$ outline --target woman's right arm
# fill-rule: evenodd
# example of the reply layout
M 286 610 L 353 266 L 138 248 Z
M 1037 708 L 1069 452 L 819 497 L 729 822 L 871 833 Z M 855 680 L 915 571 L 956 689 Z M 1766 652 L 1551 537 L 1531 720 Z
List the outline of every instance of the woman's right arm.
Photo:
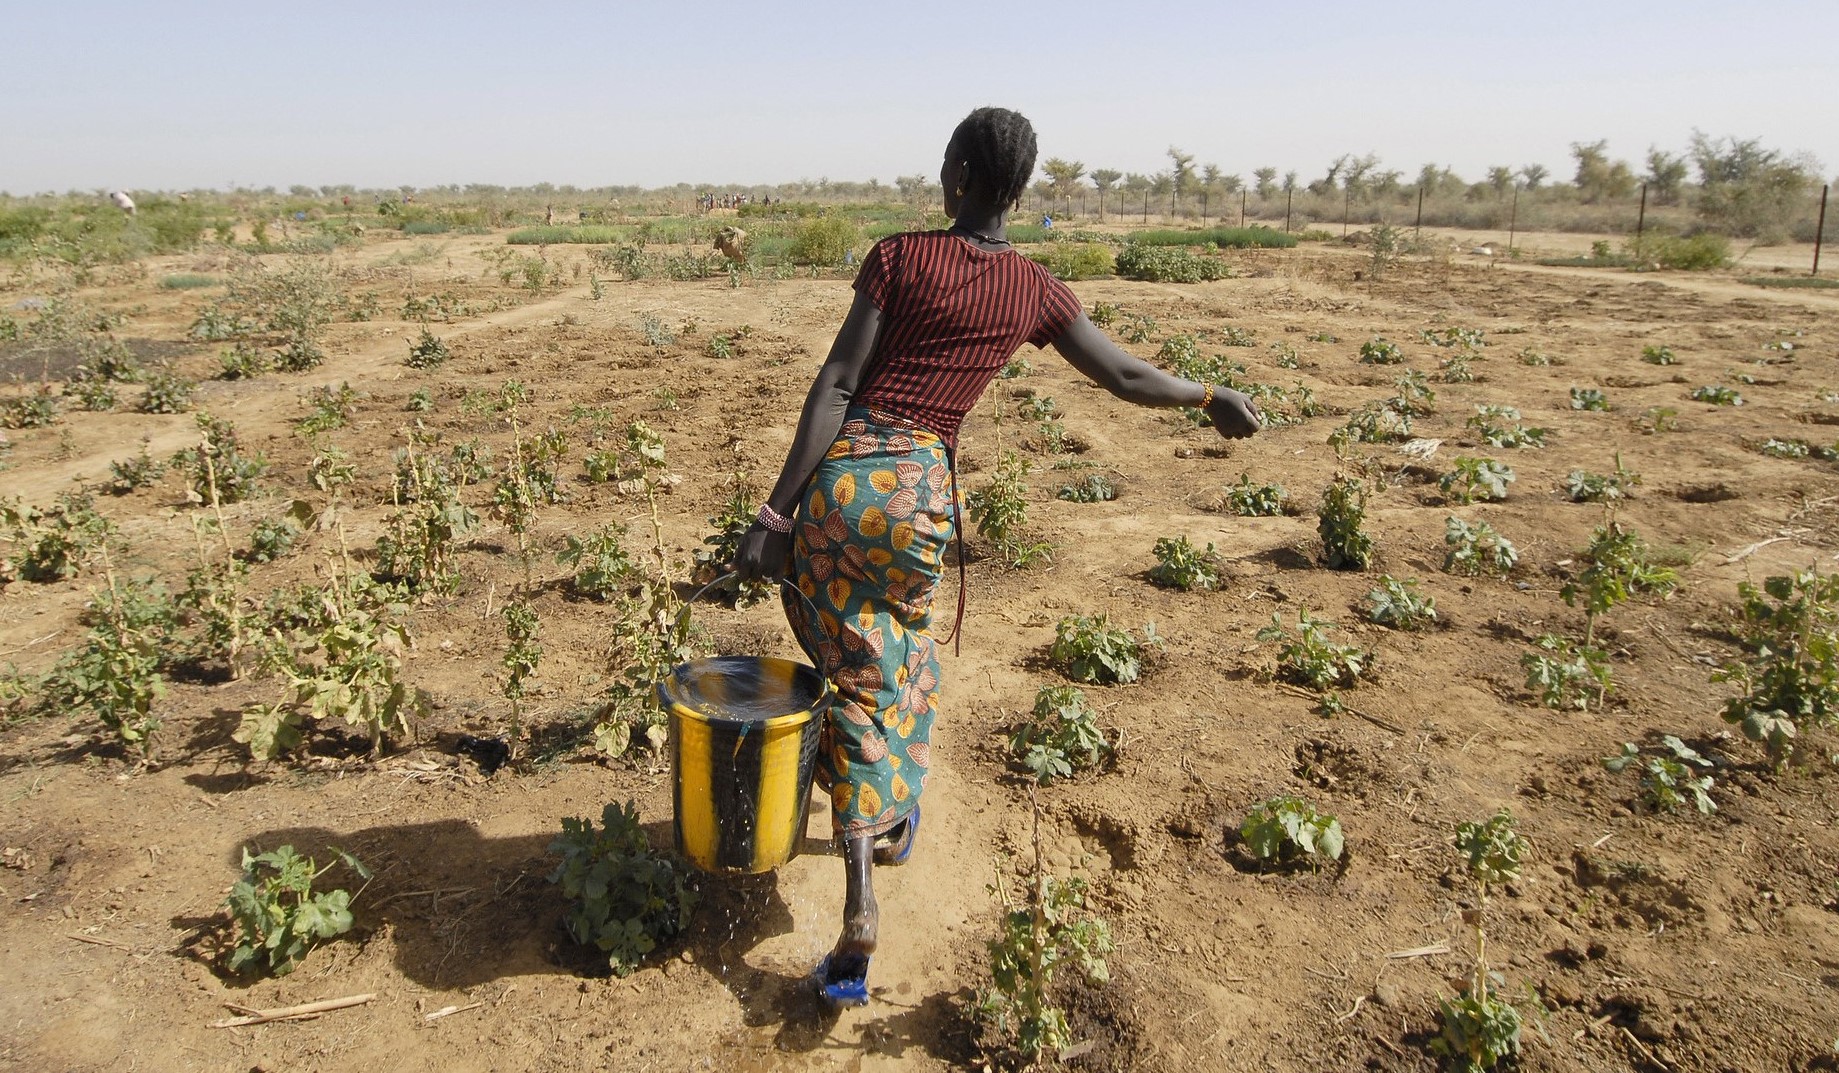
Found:
M 836 437 L 873 352 L 881 321 L 881 311 L 870 299 L 858 292 L 804 403 L 795 436 L 780 475 L 768 497 L 767 506 L 788 520 L 796 515 L 799 496 Z M 732 567 L 742 580 L 776 579 L 782 575 L 791 537 L 768 530 L 757 521 L 744 537 Z
M 1117 397 L 1136 404 L 1157 407 L 1200 407 L 1207 387 L 1172 375 L 1121 349 L 1099 330 L 1082 311 L 1051 344 L 1076 370 Z M 1248 438 L 1262 425 L 1255 405 L 1247 395 L 1223 386 L 1215 386 L 1206 412 L 1221 435 L 1228 438 Z

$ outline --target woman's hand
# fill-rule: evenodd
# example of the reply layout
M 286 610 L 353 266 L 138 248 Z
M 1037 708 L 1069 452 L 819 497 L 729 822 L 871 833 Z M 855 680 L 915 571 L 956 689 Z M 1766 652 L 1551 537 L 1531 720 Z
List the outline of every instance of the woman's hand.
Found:
M 743 537 L 731 568 L 741 582 L 766 581 L 776 582 L 782 578 L 786 571 L 790 545 L 790 535 L 774 532 L 756 523 Z
M 1230 439 L 1249 438 L 1261 428 L 1261 418 L 1253 400 L 1244 393 L 1222 386 L 1216 388 L 1212 399 L 1205 411 L 1222 437 Z

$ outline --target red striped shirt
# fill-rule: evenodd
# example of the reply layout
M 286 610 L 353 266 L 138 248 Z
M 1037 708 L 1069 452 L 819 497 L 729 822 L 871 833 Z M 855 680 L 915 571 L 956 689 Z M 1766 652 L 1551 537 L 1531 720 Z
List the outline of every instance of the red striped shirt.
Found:
M 1076 320 L 1083 308 L 1070 290 L 1041 266 L 1012 249 L 988 252 L 945 230 L 899 234 L 879 241 L 869 252 L 853 285 L 883 313 L 877 351 L 853 401 L 906 419 L 939 435 L 953 450 L 960 423 L 997 374 L 1024 343 L 1044 348 Z

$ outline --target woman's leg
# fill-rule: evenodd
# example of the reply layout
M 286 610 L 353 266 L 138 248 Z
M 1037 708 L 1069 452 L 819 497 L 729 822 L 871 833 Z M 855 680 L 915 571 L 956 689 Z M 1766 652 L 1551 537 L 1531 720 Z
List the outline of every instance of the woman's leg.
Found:
M 845 838 L 846 891 L 842 932 L 829 960 L 830 972 L 826 983 L 833 983 L 840 979 L 858 977 L 863 973 L 867 957 L 876 950 L 878 930 L 878 908 L 873 889 L 873 836 L 865 835 Z

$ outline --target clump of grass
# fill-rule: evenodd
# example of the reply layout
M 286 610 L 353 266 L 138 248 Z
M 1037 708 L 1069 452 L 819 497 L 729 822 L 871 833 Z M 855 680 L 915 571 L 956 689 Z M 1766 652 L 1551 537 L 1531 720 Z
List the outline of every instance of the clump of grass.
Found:
M 159 285 L 162 289 L 179 290 L 196 289 L 220 285 L 223 281 L 213 276 L 189 273 L 170 274 L 161 278 Z
M 1839 279 L 1832 279 L 1816 277 L 1782 276 L 1770 276 L 1766 277 L 1744 277 L 1739 282 L 1760 287 L 1790 289 L 1839 289 Z
M 1293 248 L 1299 242 L 1295 236 L 1266 227 L 1253 226 L 1249 227 L 1219 227 L 1192 230 L 1156 229 L 1133 232 L 1127 237 L 1127 242 L 1148 246 L 1201 246 L 1210 245 L 1221 248 Z
M 600 225 L 559 226 L 535 226 L 514 230 L 507 238 L 507 244 L 518 245 L 588 244 L 593 245 L 608 245 L 622 242 L 631 238 L 631 228 Z

